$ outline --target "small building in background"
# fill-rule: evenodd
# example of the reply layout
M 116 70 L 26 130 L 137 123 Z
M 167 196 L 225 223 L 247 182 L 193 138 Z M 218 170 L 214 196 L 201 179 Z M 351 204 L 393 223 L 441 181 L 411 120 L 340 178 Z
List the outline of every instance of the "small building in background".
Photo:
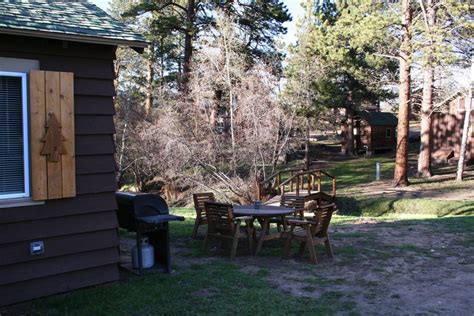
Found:
M 377 151 L 390 150 L 394 150 L 396 146 L 396 131 L 398 120 L 394 114 L 389 112 L 365 111 L 356 111 L 354 114 L 353 134 L 354 148 L 355 153 L 366 153 L 370 155 Z M 342 140 L 341 149 L 343 153 L 347 152 L 347 145 L 349 128 L 346 122 L 343 122 L 341 132 Z
M 459 158 L 465 114 L 465 108 L 466 96 L 459 92 L 435 107 L 440 108 L 445 108 L 445 111 L 434 112 L 432 115 L 432 126 L 431 130 L 432 134 L 432 157 L 435 162 L 452 163 L 456 162 Z M 474 159 L 474 112 L 471 112 L 470 128 L 468 132 L 468 137 L 466 155 L 466 161 L 471 163 Z

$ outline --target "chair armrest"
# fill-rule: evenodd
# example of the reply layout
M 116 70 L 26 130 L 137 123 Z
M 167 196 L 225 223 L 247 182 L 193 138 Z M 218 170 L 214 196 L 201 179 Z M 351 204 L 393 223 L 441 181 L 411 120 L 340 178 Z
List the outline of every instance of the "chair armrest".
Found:
M 306 225 L 317 224 L 316 222 L 307 220 L 290 219 L 288 219 L 288 223 L 290 224 L 299 225 Z
M 239 221 L 253 220 L 253 217 L 251 216 L 240 216 L 242 217 L 237 217 L 233 218 L 233 220 L 234 222 Z
M 324 204 L 316 207 L 316 209 L 321 209 L 332 208 L 336 208 L 337 210 L 337 205 L 336 207 L 335 203 L 330 203 L 328 204 Z

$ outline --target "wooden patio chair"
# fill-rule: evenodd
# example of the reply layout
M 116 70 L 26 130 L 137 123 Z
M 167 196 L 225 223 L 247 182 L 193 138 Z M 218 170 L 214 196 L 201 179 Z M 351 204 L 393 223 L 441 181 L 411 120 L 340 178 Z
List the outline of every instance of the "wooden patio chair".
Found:
M 214 193 L 210 192 L 205 192 L 207 193 L 197 193 L 193 194 L 194 207 L 195 207 L 196 214 L 196 218 L 192 235 L 193 238 L 197 238 L 197 234 L 198 232 L 199 226 L 203 225 L 207 225 L 207 220 L 204 208 L 204 203 L 207 201 L 215 201 L 215 198 Z
M 300 242 L 300 254 L 303 255 L 305 244 L 309 252 L 310 259 L 313 264 L 318 264 L 315 247 L 318 244 L 325 244 L 326 252 L 329 257 L 333 257 L 333 252 L 328 233 L 328 229 L 333 213 L 337 211 L 337 206 L 333 203 L 321 206 L 314 210 L 314 215 L 311 220 L 303 219 L 289 219 L 288 223 L 290 226 L 290 230 L 286 235 L 286 241 L 283 253 L 283 258 L 288 258 L 292 242 L 293 240 Z
M 280 207 L 293 208 L 295 211 L 292 217 L 289 218 L 294 218 L 303 219 L 305 207 L 305 200 L 304 196 L 282 196 L 280 202 Z M 288 225 L 283 221 L 285 220 L 282 216 L 282 218 L 275 218 L 271 219 L 270 223 L 273 224 L 277 224 L 277 229 L 280 233 L 282 225 L 284 228 Z M 290 217 L 285 217 L 288 218 Z
M 295 210 L 294 215 L 295 218 L 299 218 L 302 219 L 304 214 L 305 206 L 305 197 L 303 196 L 283 196 L 281 197 L 280 206 L 283 207 L 292 208 Z
M 219 245 L 221 245 L 221 241 L 224 240 L 232 241 L 231 253 L 230 256 L 231 260 L 235 259 L 236 252 L 239 240 L 245 237 L 248 241 L 250 250 L 252 253 L 253 237 L 253 219 L 251 216 L 239 217 L 234 217 L 232 205 L 214 202 L 204 202 L 207 221 L 208 229 L 203 245 L 203 249 L 207 249 L 209 239 L 214 238 L 219 240 Z M 244 222 L 247 226 L 241 226 Z

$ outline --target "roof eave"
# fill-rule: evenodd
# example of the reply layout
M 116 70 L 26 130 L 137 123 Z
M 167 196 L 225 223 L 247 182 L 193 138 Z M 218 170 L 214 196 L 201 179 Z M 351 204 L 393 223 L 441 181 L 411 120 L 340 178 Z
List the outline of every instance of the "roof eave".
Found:
M 145 41 L 125 40 L 116 39 L 99 37 L 91 36 L 62 33 L 20 29 L 4 28 L 0 27 L 0 33 L 3 34 L 38 37 L 60 40 L 80 42 L 87 43 L 108 45 L 121 46 L 128 46 L 139 52 L 143 52 L 143 49 L 147 47 L 149 43 Z

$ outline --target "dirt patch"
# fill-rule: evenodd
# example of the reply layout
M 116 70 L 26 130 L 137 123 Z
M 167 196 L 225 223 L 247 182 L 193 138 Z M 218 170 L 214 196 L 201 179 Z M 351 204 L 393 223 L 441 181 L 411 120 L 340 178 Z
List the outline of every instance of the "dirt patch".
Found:
M 338 227 L 340 232 L 364 231 L 369 234 L 364 237 L 353 238 L 342 236 L 334 239 L 336 255 L 338 246 L 344 251 L 333 260 L 321 256 L 321 264 L 303 273 L 296 268 L 287 270 L 284 282 L 275 273 L 268 279 L 280 288 L 289 288 L 292 295 L 318 297 L 325 291 L 331 290 L 339 293 L 343 296 L 354 299 L 360 311 L 377 314 L 417 313 L 470 314 L 474 306 L 467 292 L 474 287 L 473 248 L 469 252 L 457 243 L 463 240 L 463 236 L 453 234 L 436 232 L 428 225 L 413 225 L 417 228 L 400 225 L 395 226 L 391 223 L 385 228 L 385 224 L 349 225 Z M 316 288 L 314 292 L 302 292 L 309 282 Z M 289 265 L 301 265 L 301 262 L 292 261 Z M 352 248 L 354 253 L 345 251 Z M 467 259 L 470 263 L 462 265 Z

